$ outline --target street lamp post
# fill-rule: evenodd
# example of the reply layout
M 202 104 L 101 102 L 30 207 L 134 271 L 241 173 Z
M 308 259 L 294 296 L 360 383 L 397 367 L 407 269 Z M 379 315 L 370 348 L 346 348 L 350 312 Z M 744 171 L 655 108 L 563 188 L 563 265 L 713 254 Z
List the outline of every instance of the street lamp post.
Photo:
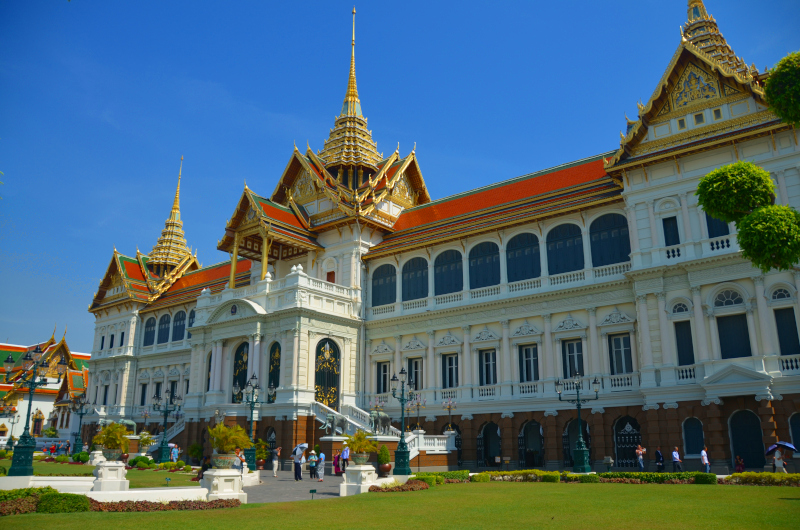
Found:
M 395 464 L 394 475 L 410 475 L 411 471 L 409 463 L 409 451 L 405 439 L 405 433 L 402 428 L 405 420 L 404 415 L 405 405 L 409 398 L 406 392 L 405 386 L 406 380 L 406 373 L 405 368 L 401 368 L 399 380 L 401 384 L 399 398 L 396 392 L 397 388 L 398 379 L 397 375 L 392 375 L 391 382 L 392 396 L 396 398 L 400 402 L 401 412 L 401 430 L 400 439 L 395 454 Z
M 182 397 L 171 393 L 168 388 L 165 392 L 167 397 L 163 400 L 160 394 L 154 395 L 152 408 L 154 412 L 163 414 L 163 428 L 160 446 L 160 463 L 166 463 L 170 461 L 169 448 L 167 437 L 167 421 L 170 413 L 180 410 Z
M 452 420 L 452 410 L 457 409 L 456 402 L 451 399 L 449 399 L 442 404 L 444 410 L 448 410 L 448 424 L 445 430 L 448 431 L 453 431 Z
M 421 430 L 420 415 L 420 410 L 425 408 L 426 403 L 427 399 L 421 399 L 419 393 L 416 393 L 412 402 L 412 408 L 416 409 L 417 417 L 417 428 Z
M 254 410 L 256 406 L 267 403 L 271 403 L 275 393 L 275 389 L 270 382 L 267 392 L 267 402 L 259 401 L 260 388 L 256 374 L 254 372 L 244 389 L 243 403 L 249 405 L 249 418 L 250 422 L 249 435 L 253 443 L 253 447 L 243 450 L 248 469 L 255 470 L 256 466 L 256 454 L 254 426 Z M 238 394 L 242 389 L 239 387 L 238 382 L 234 382 L 233 393 Z
M 70 404 L 70 408 L 73 414 L 77 414 L 79 417 L 79 426 L 74 438 L 75 452 L 81 452 L 83 447 L 82 434 L 82 420 L 84 416 L 89 413 L 90 410 L 87 406 L 85 393 L 74 398 Z
M 589 473 L 591 470 L 591 466 L 588 460 L 588 450 L 582 435 L 581 408 L 583 403 L 599 399 L 599 394 L 600 382 L 596 377 L 592 383 L 592 390 L 597 394 L 595 398 L 581 399 L 580 394 L 581 383 L 580 374 L 574 374 L 573 383 L 576 393 L 576 399 L 562 399 L 562 394 L 564 383 L 560 380 L 556 381 L 556 392 L 558 393 L 559 401 L 565 401 L 577 405 L 578 433 L 578 438 L 574 454 L 574 462 L 573 471 L 576 473 Z
M 13 428 L 20 418 L 15 406 L 11 405 L 4 405 L 0 404 L 0 418 L 8 418 L 7 422 L 11 424 L 8 436 L 6 447 L 7 451 L 13 451 Z
M 44 386 L 48 383 L 46 375 L 50 367 L 39 345 L 32 352 L 28 351 L 22 358 L 23 371 L 16 381 L 27 385 L 29 394 L 28 408 L 24 430 L 20 437 L 13 454 L 12 464 L 7 476 L 33 476 L 33 455 L 36 445 L 34 437 L 30 433 L 30 421 L 33 399 L 36 388 Z M 14 367 L 15 362 L 10 354 L 4 362 L 4 366 L 6 374 L 6 382 L 10 381 L 10 374 Z M 59 376 L 58 380 L 60 384 L 61 377 L 67 368 L 67 364 L 63 357 L 56 365 Z

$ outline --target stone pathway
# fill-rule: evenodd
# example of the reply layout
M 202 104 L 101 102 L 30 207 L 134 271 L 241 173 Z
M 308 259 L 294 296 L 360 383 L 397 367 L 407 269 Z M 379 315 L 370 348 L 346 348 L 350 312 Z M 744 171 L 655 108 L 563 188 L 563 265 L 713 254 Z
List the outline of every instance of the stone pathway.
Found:
M 311 500 L 311 495 L 308 490 L 314 489 L 318 490 L 314 495 L 314 499 L 339 497 L 339 486 L 344 478 L 326 475 L 323 483 L 309 479 L 308 472 L 304 473 L 302 481 L 294 481 L 293 471 L 279 471 L 277 479 L 273 477 L 271 471 L 257 471 L 260 475 L 261 484 L 257 486 L 243 488 L 248 495 L 248 504 L 274 502 L 284 502 L 302 500 Z

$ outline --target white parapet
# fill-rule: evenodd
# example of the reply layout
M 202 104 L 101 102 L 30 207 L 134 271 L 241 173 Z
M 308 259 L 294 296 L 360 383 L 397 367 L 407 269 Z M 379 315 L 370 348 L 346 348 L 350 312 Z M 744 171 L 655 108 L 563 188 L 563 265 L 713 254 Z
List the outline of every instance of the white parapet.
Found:
M 101 462 L 105 462 L 106 458 L 103 455 L 101 450 L 97 450 L 90 453 L 90 459 L 88 463 L 90 466 L 94 466 Z
M 238 499 L 243 503 L 247 503 L 247 494 L 243 492 L 242 476 L 240 470 L 226 469 L 210 469 L 205 471 L 201 480 L 201 487 L 208 490 L 208 500 L 227 499 Z
M 92 491 L 127 491 L 129 488 L 129 482 L 126 478 L 126 474 L 125 463 L 118 461 L 105 461 L 97 464 L 93 472 L 95 479 Z
M 208 489 L 200 487 L 164 487 L 162 488 L 136 488 L 126 491 L 91 491 L 86 493 L 87 496 L 99 502 L 140 501 L 163 502 L 187 500 L 188 501 L 207 501 L 209 492 Z
M 351 465 L 346 468 L 344 481 L 340 486 L 340 497 L 349 496 L 367 492 L 370 486 L 375 485 L 378 480 L 375 468 L 371 465 Z

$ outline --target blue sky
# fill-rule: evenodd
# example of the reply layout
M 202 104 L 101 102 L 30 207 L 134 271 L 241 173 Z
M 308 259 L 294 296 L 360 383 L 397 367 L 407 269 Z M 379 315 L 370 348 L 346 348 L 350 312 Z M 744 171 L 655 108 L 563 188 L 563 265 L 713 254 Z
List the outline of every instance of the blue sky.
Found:
M 86 311 L 115 247 L 127 255 L 151 251 L 170 209 L 181 154 L 184 158 L 181 207 L 187 239 L 205 266 L 227 258 L 214 249 L 246 181 L 258 193 L 270 195 L 287 162 L 294 144 L 320 149 L 341 106 L 346 87 L 350 52 L 351 2 L 70 1 L 0 0 L 0 172 L 0 285 L 0 341 L 27 345 L 47 337 L 56 323 L 75 351 L 90 350 L 94 318 Z M 679 42 L 678 27 L 686 21 L 686 1 L 645 0 L 529 2 L 419 2 L 404 1 L 357 4 L 356 65 L 361 104 L 380 151 L 388 155 L 398 145 L 405 154 L 416 144 L 421 169 L 434 199 L 617 148 L 625 114 L 636 116 L 636 100 L 647 101 Z M 800 47 L 800 11 L 796 0 L 706 0 L 706 5 L 737 54 L 761 69 Z

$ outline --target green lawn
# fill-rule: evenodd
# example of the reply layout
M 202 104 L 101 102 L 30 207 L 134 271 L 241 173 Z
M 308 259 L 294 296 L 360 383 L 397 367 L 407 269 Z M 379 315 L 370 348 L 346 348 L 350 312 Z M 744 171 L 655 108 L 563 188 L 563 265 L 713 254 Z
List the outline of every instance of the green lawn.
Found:
M 93 513 L 46 515 L 32 514 L 2 518 L 3 528 L 29 528 L 33 526 L 84 529 L 100 523 L 108 528 L 234 528 L 360 528 L 417 527 L 431 529 L 448 527 L 471 528 L 594 528 L 605 530 L 622 528 L 719 529 L 797 528 L 800 515 L 800 488 L 729 486 L 515 483 L 471 484 L 438 486 L 429 491 L 388 494 L 364 494 L 352 497 L 267 504 L 253 504 L 234 509 L 202 511 L 113 514 Z
M 166 478 L 170 478 L 170 487 L 179 486 L 184 487 L 195 486 L 199 487 L 199 482 L 194 482 L 190 480 L 196 474 L 172 473 L 165 471 L 151 471 L 129 470 L 126 477 L 130 482 L 130 488 L 155 487 L 163 487 L 167 485 Z M 35 475 L 91 475 L 94 468 L 87 465 L 76 465 L 52 463 L 47 463 L 35 461 L 33 465 Z M 0 460 L 0 465 L 10 469 L 11 465 L 11 460 Z

